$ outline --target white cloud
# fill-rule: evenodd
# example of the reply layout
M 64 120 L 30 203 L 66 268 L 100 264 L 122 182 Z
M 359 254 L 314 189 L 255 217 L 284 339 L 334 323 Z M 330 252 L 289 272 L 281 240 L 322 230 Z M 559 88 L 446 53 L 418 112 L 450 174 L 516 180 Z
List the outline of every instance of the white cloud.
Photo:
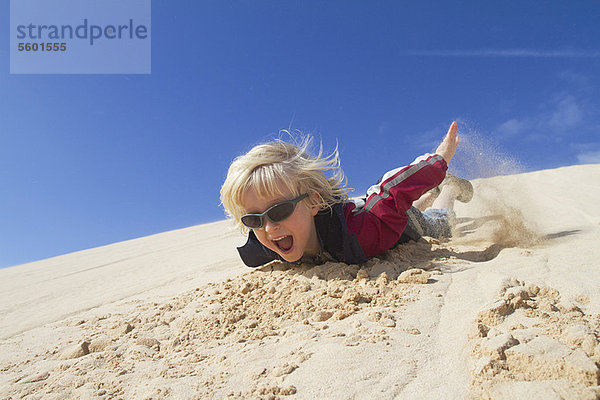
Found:
M 564 71 L 559 73 L 558 77 L 564 81 L 568 83 L 573 84 L 580 87 L 585 87 L 589 85 L 589 79 L 586 75 L 578 74 L 572 71 Z
M 489 49 L 487 50 L 442 50 L 420 51 L 408 52 L 409 55 L 424 56 L 437 56 L 464 57 L 524 57 L 547 58 L 600 58 L 600 52 L 596 51 L 574 50 L 566 50 L 544 51 L 529 49 L 511 49 L 501 50 Z
M 583 112 L 580 105 L 575 100 L 572 96 L 568 96 L 559 100 L 549 119 L 548 123 L 551 128 L 558 129 L 572 128 L 580 124 L 583 119 Z
M 523 132 L 529 128 L 529 124 L 524 121 L 520 121 L 516 119 L 511 119 L 501 124 L 496 130 L 497 136 L 500 136 L 504 138 L 509 138 L 519 134 Z
M 544 104 L 540 108 L 541 110 L 537 114 L 519 119 L 517 118 L 510 119 L 500 124 L 495 130 L 497 136 L 503 139 L 510 139 L 518 135 L 523 140 L 530 141 L 547 140 L 549 130 L 556 136 L 572 135 L 575 129 L 584 123 L 584 108 L 578 100 L 574 96 L 568 95 L 561 95 Z
M 583 164 L 596 163 L 600 163 L 600 150 L 598 151 L 593 151 L 581 153 L 580 152 L 577 156 L 578 163 Z

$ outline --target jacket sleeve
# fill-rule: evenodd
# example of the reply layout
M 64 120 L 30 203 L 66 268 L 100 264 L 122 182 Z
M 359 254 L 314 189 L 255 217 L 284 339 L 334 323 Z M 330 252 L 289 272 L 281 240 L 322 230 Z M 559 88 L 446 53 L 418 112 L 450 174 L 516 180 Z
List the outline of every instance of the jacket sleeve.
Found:
M 360 245 L 367 257 L 371 257 L 391 248 L 399 239 L 407 224 L 408 219 L 406 213 L 414 201 L 420 198 L 423 194 L 441 183 L 445 176 L 447 164 L 441 155 L 426 154 L 418 158 L 410 165 L 387 172 L 378 183 L 370 187 L 367 192 L 366 202 L 362 205 L 350 203 L 345 209 L 345 214 L 349 232 L 356 234 Z

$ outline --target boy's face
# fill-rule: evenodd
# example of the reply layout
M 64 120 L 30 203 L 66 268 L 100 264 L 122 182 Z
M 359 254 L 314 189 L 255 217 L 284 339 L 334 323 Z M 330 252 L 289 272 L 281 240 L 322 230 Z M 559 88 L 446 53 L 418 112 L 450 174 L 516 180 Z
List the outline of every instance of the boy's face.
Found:
M 263 228 L 253 230 L 258 239 L 263 245 L 279 254 L 285 261 L 292 262 L 299 260 L 305 253 L 315 255 L 319 253 L 320 246 L 313 217 L 319 212 L 318 206 L 309 206 L 306 200 L 298 202 L 291 216 L 280 222 L 274 223 L 265 218 Z M 283 195 L 272 197 L 260 197 L 254 188 L 250 188 L 245 194 L 242 205 L 247 213 L 262 213 L 270 207 L 283 201 L 290 200 L 295 197 L 285 186 L 279 185 Z

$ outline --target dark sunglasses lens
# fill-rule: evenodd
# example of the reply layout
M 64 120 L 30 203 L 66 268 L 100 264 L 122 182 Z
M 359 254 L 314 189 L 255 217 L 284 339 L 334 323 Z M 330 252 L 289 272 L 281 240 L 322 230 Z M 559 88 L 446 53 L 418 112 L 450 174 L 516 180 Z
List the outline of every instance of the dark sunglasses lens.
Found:
M 241 218 L 242 223 L 246 226 L 250 228 L 258 228 L 262 226 L 262 220 L 261 216 L 250 215 L 246 215 Z
M 295 206 L 293 203 L 283 203 L 278 205 L 271 209 L 268 213 L 268 217 L 274 222 L 281 222 L 287 218 L 293 213 Z

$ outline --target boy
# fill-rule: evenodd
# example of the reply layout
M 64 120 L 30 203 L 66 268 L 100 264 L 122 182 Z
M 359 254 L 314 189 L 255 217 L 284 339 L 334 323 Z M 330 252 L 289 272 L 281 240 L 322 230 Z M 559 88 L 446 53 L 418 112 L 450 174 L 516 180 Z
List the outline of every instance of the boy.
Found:
M 299 147 L 282 141 L 276 141 L 257 146 L 233 161 L 221 190 L 221 200 L 228 215 L 243 232 L 250 230 L 247 243 L 238 249 L 243 262 L 250 267 L 257 267 L 273 260 L 323 262 L 329 259 L 357 265 L 399 243 L 417 239 L 421 236 L 450 237 L 454 200 L 469 201 L 472 195 L 472 187 L 469 182 L 455 177 L 446 180 L 440 191 L 432 190 L 444 181 L 446 171 L 458 145 L 457 125 L 454 121 L 434 155 L 427 154 L 417 159 L 413 164 L 387 172 L 377 184 L 368 189 L 366 198 L 349 200 L 340 168 L 337 150 L 329 157 L 324 157 L 321 150 L 315 158 L 307 153 L 308 141 Z M 325 170 L 333 170 L 332 177 L 325 176 Z M 431 203 L 433 208 L 421 213 L 418 209 L 425 210 Z

